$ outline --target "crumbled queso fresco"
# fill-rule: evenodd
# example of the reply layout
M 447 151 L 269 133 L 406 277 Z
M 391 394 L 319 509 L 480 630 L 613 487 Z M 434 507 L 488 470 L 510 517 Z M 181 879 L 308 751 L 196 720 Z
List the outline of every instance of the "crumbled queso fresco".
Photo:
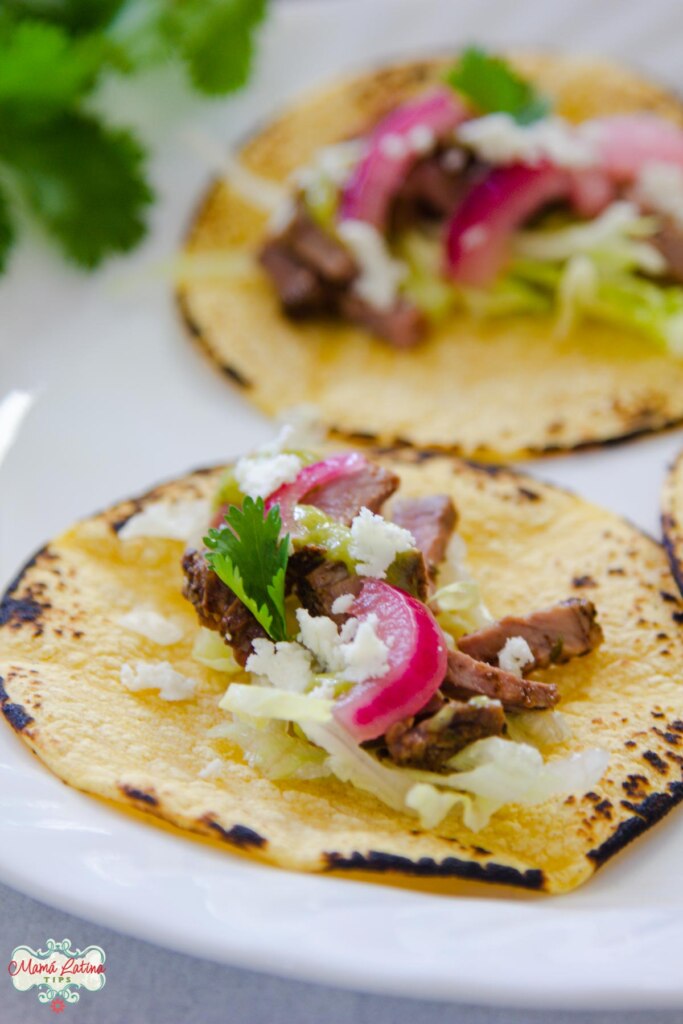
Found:
M 499 668 L 521 678 L 524 668 L 534 662 L 534 656 L 526 640 L 520 636 L 508 638 L 505 644 L 499 653 L 498 658 Z
M 168 662 L 150 662 L 138 661 L 133 665 L 124 662 L 120 671 L 120 681 L 125 688 L 133 692 L 150 689 L 158 689 L 160 698 L 169 701 L 178 701 L 187 699 L 194 696 L 198 683 L 176 671 Z
M 118 621 L 123 627 L 146 638 L 154 643 L 161 645 L 171 645 L 177 643 L 183 636 L 183 629 L 176 623 L 152 609 L 140 606 L 136 606 L 127 613 L 121 616 Z
M 303 464 L 300 458 L 293 454 L 280 453 L 270 456 L 258 455 L 241 458 L 235 465 L 234 473 L 236 482 L 242 493 L 253 498 L 268 496 L 284 485 L 294 481 L 302 468 Z
M 457 139 L 472 150 L 482 159 L 496 165 L 502 165 L 520 162 L 532 165 L 547 160 L 559 167 L 578 168 L 591 166 L 595 161 L 594 149 L 588 137 L 579 130 L 560 117 L 549 117 L 527 125 L 520 125 L 510 115 L 503 113 L 494 113 L 464 122 L 457 130 Z
M 204 529 L 210 516 L 210 504 L 208 500 L 200 499 L 182 499 L 177 501 L 159 501 L 148 504 L 142 511 L 132 516 L 119 531 L 118 536 L 122 541 L 142 537 L 158 537 L 183 541 L 187 541 Z
M 348 620 L 339 631 L 334 621 L 325 616 L 311 616 L 306 609 L 300 608 L 296 612 L 300 630 L 299 641 L 310 650 L 325 671 L 338 674 L 349 682 L 361 682 L 385 674 L 388 670 L 388 647 L 375 631 L 378 623 L 377 615 L 371 614 L 363 622 L 353 618 Z
M 389 310 L 396 301 L 399 286 L 407 274 L 407 267 L 403 262 L 393 258 L 381 233 L 370 224 L 359 220 L 348 219 L 339 224 L 338 234 L 351 251 L 357 262 L 361 272 L 354 283 L 354 291 L 377 310 Z
M 362 508 L 351 524 L 351 541 L 349 547 L 350 556 L 357 562 L 356 569 L 358 575 L 382 579 L 386 577 L 386 571 L 393 562 L 398 554 L 408 551 L 416 547 L 415 539 L 408 531 L 372 512 L 366 508 Z

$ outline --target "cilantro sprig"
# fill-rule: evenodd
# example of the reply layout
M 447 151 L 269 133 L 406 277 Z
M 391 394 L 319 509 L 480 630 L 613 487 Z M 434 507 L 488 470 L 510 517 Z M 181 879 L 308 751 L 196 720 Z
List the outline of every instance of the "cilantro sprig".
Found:
M 524 79 L 502 58 L 487 53 L 479 47 L 469 47 L 462 54 L 458 62 L 447 74 L 448 83 L 464 96 L 480 114 L 499 112 L 510 114 L 519 124 L 527 124 L 546 116 L 550 109 L 550 102 L 538 93 L 532 84 Z
M 146 176 L 144 144 L 128 129 L 110 126 L 98 108 L 100 87 L 111 75 L 132 75 L 164 61 L 181 61 L 194 88 L 215 96 L 233 91 L 245 84 L 252 68 L 257 28 L 266 14 L 267 0 L 3 0 L 0 4 L 0 270 L 4 269 L 24 211 L 29 211 L 70 260 L 86 268 L 95 267 L 112 254 L 130 251 L 143 237 L 153 193 Z
M 219 577 L 251 612 L 273 640 L 287 640 L 285 613 L 285 578 L 289 552 L 289 536 L 280 537 L 282 525 L 279 506 L 275 505 L 265 514 L 263 498 L 246 497 L 241 508 L 231 505 L 225 517 L 226 526 L 219 529 L 210 529 L 204 540 L 207 549 L 206 560 Z

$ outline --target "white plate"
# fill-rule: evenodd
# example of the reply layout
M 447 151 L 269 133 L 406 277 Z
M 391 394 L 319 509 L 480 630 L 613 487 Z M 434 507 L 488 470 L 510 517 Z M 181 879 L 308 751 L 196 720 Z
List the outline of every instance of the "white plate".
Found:
M 0 289 L 0 395 L 15 386 L 38 390 L 38 401 L 1 471 L 0 578 L 6 580 L 40 543 L 75 517 L 199 464 L 222 460 L 267 437 L 272 428 L 203 361 L 182 335 L 159 263 L 173 251 L 207 173 L 185 140 L 188 128 L 200 128 L 220 143 L 236 138 L 289 96 L 340 69 L 393 55 L 448 48 L 475 39 L 493 44 L 542 45 L 615 53 L 661 77 L 676 82 L 683 9 L 677 2 L 588 2 L 515 4 L 500 2 L 324 2 L 277 7 L 265 38 L 258 77 L 249 92 L 235 101 L 200 106 L 183 94 L 174 75 L 154 76 L 145 91 L 112 90 L 107 101 L 118 117 L 140 123 L 156 145 L 153 171 L 160 199 L 150 239 L 140 253 L 91 278 L 69 272 L 33 240 L 24 245 Z M 674 814 L 575 894 L 553 900 L 471 886 L 457 898 L 322 877 L 301 876 L 266 868 L 134 821 L 60 784 L 4 726 L 0 731 L 0 877 L 34 896 L 108 925 L 190 953 L 285 975 L 378 991 L 492 1004 L 579 1007 L 682 1006 L 683 891 L 678 882 L 683 854 L 683 818 Z M 537 464 L 532 471 L 580 490 L 656 532 L 658 495 L 665 463 L 683 440 L 680 432 L 611 450 Z

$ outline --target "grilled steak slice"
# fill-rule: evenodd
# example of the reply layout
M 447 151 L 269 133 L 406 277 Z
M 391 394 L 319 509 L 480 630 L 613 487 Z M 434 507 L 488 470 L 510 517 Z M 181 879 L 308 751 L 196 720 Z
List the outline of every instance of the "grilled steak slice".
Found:
M 319 565 L 297 580 L 296 589 L 302 604 L 313 616 L 323 615 L 332 618 L 338 625 L 342 625 L 348 618 L 348 613 L 334 614 L 331 609 L 336 599 L 347 594 L 357 596 L 364 582 L 363 578 L 351 573 L 344 563 L 324 559 Z
M 422 552 L 418 550 L 410 550 L 398 554 L 387 572 L 387 582 L 394 586 L 407 592 L 421 601 L 425 602 L 429 594 L 430 584 L 426 562 Z
M 469 187 L 471 175 L 466 172 L 467 158 L 463 150 L 451 147 L 425 157 L 413 165 L 394 201 L 392 213 L 392 222 L 395 227 L 403 227 L 414 225 L 416 220 L 427 218 L 442 220 L 451 215 Z
M 338 479 L 311 489 L 300 499 L 299 503 L 314 506 L 341 523 L 349 526 L 363 506 L 375 513 L 379 512 L 385 501 L 393 494 L 400 484 L 399 476 L 369 461 L 366 468 L 351 476 Z
M 325 291 L 315 273 L 307 266 L 300 262 L 285 243 L 279 238 L 275 238 L 265 243 L 259 255 L 260 262 L 271 278 L 281 303 L 287 314 L 293 317 L 303 316 L 323 310 L 326 302 Z
M 520 636 L 526 640 L 534 656 L 534 662 L 527 667 L 527 671 L 547 667 L 553 663 L 563 663 L 575 657 L 587 654 L 600 644 L 603 638 L 602 630 L 596 619 L 596 609 L 592 602 L 582 599 L 573 598 L 522 617 L 506 617 L 467 636 L 462 637 L 458 642 L 459 649 L 473 658 L 491 664 L 497 664 L 499 654 L 508 638 Z
M 410 717 L 395 724 L 388 729 L 384 739 L 390 756 L 396 764 L 436 771 L 442 770 L 450 759 L 459 751 L 476 740 L 489 736 L 498 736 L 502 734 L 505 726 L 505 718 L 502 706 L 498 703 L 480 707 L 454 700 L 447 700 L 439 710 L 420 720 Z
M 294 217 L 280 237 L 282 241 L 291 251 L 295 257 L 303 263 L 322 280 L 338 285 L 348 284 L 358 275 L 358 267 L 353 257 L 343 244 L 316 223 L 300 202 Z
M 521 678 L 494 666 L 486 664 L 459 650 L 449 651 L 447 673 L 441 688 L 445 696 L 465 701 L 476 695 L 482 695 L 498 700 L 507 708 L 532 709 L 550 708 L 559 701 L 558 689 L 553 685 Z
M 426 329 L 426 321 L 421 311 L 401 298 L 393 306 L 386 310 L 373 307 L 352 290 L 348 289 L 341 293 L 338 300 L 338 308 L 341 315 L 346 319 L 361 326 L 392 344 L 395 348 L 402 349 L 414 347 L 424 336 Z
M 667 267 L 666 276 L 679 283 L 683 282 L 683 231 L 672 219 L 667 219 L 663 224 L 660 230 L 652 240 L 653 243 L 667 261 Z
M 182 593 L 194 606 L 201 625 L 220 633 L 230 645 L 239 664 L 244 665 L 252 649 L 252 640 L 268 635 L 251 613 L 208 565 L 202 553 L 195 550 L 188 550 L 183 557 L 182 567 L 186 577 Z
M 455 507 L 450 497 L 446 495 L 433 495 L 422 498 L 408 498 L 396 500 L 393 505 L 392 518 L 395 523 L 409 531 L 415 539 L 417 546 L 423 553 L 430 571 L 434 573 L 440 562 L 444 559 L 447 546 L 457 522 L 457 515 Z

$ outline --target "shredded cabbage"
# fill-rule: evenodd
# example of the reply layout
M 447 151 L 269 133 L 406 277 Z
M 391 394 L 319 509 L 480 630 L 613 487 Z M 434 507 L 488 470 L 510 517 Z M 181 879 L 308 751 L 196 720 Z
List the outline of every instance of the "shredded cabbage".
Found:
M 548 711 L 508 712 L 506 716 L 508 734 L 512 740 L 532 744 L 541 747 L 551 746 L 564 742 L 571 737 L 571 729 L 565 715 L 560 712 L 550 710 Z
M 478 584 L 473 580 L 464 579 L 446 585 L 437 590 L 429 600 L 438 609 L 436 617 L 441 627 L 456 639 L 464 635 L 472 632 L 493 621 L 492 617 L 482 600 Z
M 280 690 L 274 687 L 232 683 L 228 688 L 219 705 L 221 709 L 255 718 L 261 718 L 295 722 L 299 724 L 307 722 L 325 723 L 331 720 L 333 703 L 330 699 Z
M 582 254 L 590 255 L 604 268 L 612 270 L 640 270 L 652 274 L 662 273 L 667 267 L 663 256 L 651 243 L 642 240 L 654 235 L 658 227 L 657 218 L 642 216 L 634 204 L 624 201 L 613 203 L 595 219 L 558 228 L 538 228 L 517 233 L 514 240 L 514 251 L 523 258 L 544 262 L 560 263 Z
M 196 661 L 203 665 L 216 671 L 232 674 L 240 673 L 242 669 L 235 660 L 231 649 L 217 632 L 200 627 L 195 640 L 191 656 Z
M 330 772 L 325 752 L 318 747 L 292 734 L 284 721 L 259 721 L 236 715 L 233 720 L 220 725 L 209 731 L 209 735 L 216 739 L 225 739 L 237 745 L 243 752 L 245 760 L 250 766 L 257 769 L 266 777 L 272 780 L 289 779 L 311 779 L 328 776 Z

